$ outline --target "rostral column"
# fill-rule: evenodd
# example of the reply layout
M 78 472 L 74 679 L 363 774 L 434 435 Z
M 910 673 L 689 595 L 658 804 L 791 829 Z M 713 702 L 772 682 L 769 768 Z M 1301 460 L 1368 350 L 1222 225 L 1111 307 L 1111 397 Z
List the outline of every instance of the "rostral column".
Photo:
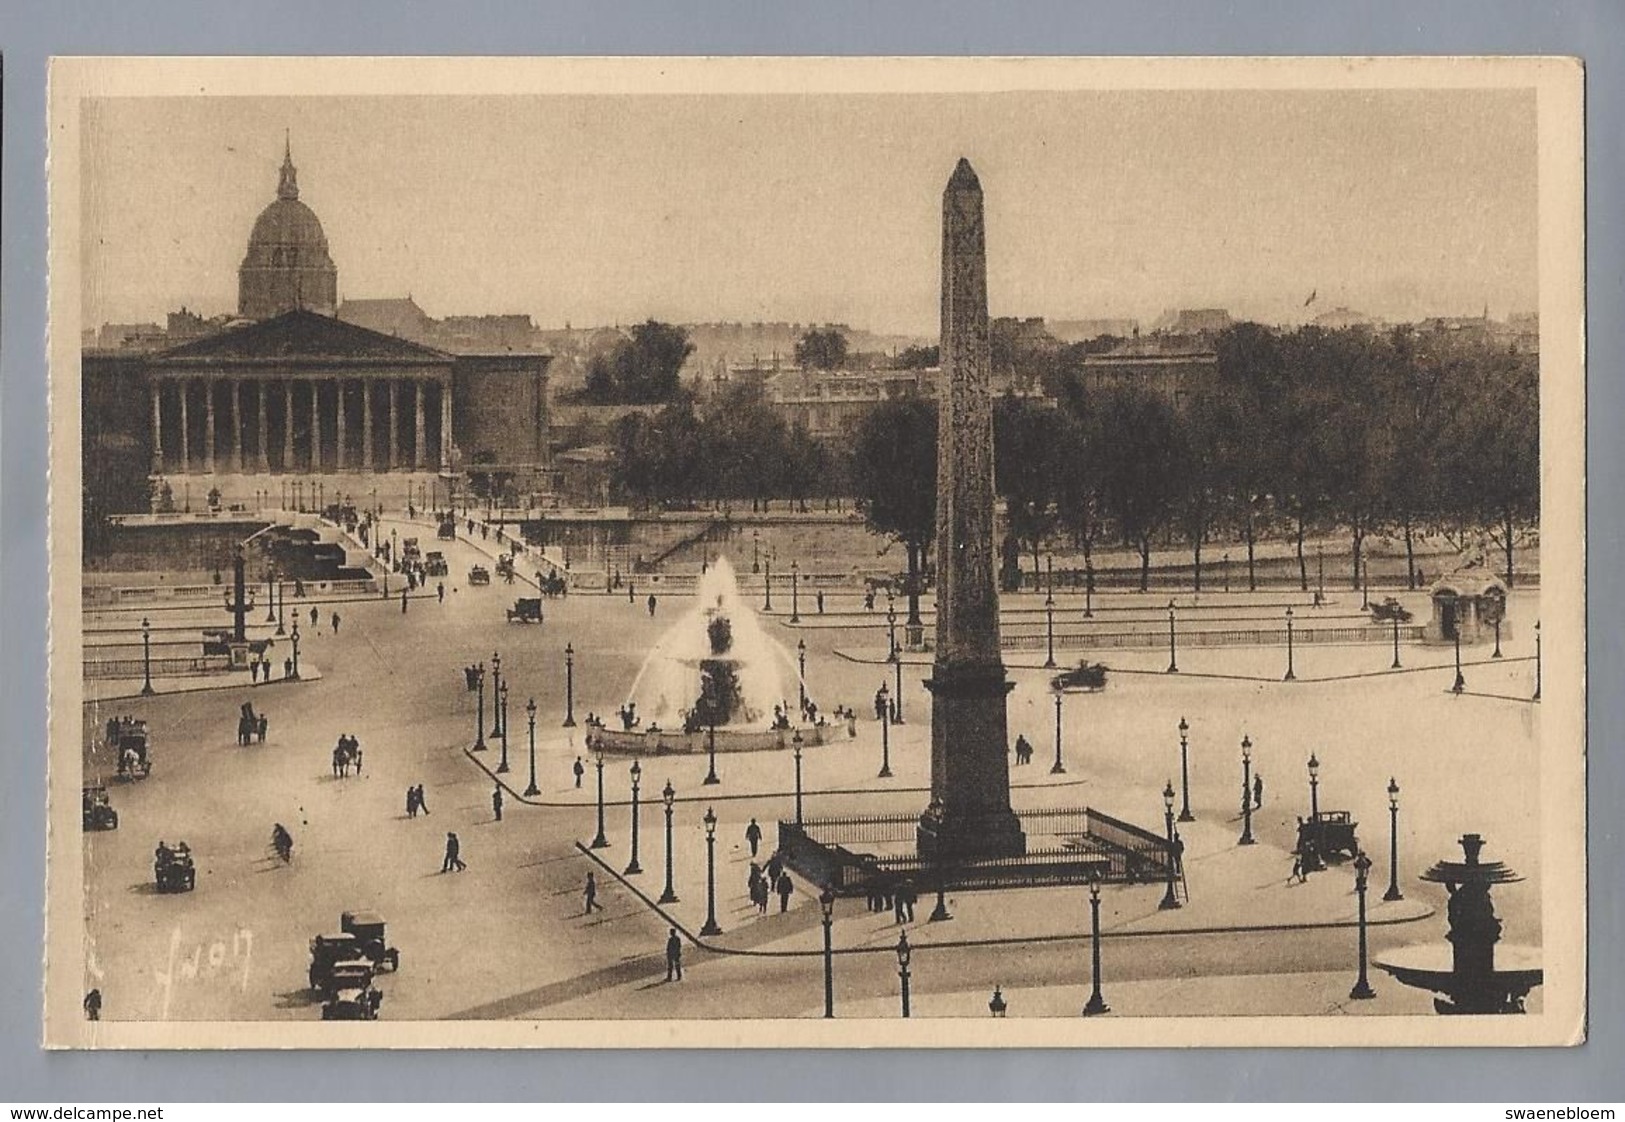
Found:
M 937 625 L 932 677 L 924 683 L 932 695 L 932 799 L 917 828 L 920 856 L 940 861 L 1021 855 L 1025 852 L 1025 837 L 1010 804 L 1007 741 L 1006 696 L 1013 686 L 1006 678 L 999 642 L 998 602 L 995 585 L 993 437 L 983 200 L 979 180 L 968 161 L 961 158 L 943 193 L 943 218 L 937 498 Z

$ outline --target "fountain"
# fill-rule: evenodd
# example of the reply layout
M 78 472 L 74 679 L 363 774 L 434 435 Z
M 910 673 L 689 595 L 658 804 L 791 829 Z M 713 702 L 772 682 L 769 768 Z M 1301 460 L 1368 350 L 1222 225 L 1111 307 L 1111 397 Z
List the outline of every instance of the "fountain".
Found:
M 1444 969 L 1442 948 L 1431 946 L 1401 948 L 1374 962 L 1404 985 L 1446 995 L 1433 1002 L 1439 1014 L 1514 1014 L 1524 1012 L 1524 999 L 1532 988 L 1543 983 L 1543 973 L 1533 948 L 1502 947 L 1511 968 L 1496 969 L 1495 958 L 1502 926 L 1494 912 L 1489 893 L 1491 885 L 1515 883 L 1524 879 L 1501 862 L 1479 862 L 1484 840 L 1479 834 L 1466 834 L 1459 840 L 1465 855 L 1465 862 L 1438 861 L 1420 879 L 1445 885 L 1449 894 L 1447 939 L 1451 945 L 1451 969 Z
M 618 715 L 591 732 L 588 747 L 605 753 L 634 755 L 708 751 L 713 740 L 717 752 L 784 748 L 797 728 L 788 698 L 800 696 L 798 669 L 789 652 L 766 633 L 757 615 L 741 600 L 733 568 L 725 558 L 710 565 L 697 584 L 694 604 L 661 637 L 645 658 Z M 824 725 L 800 727 L 804 744 L 823 744 Z

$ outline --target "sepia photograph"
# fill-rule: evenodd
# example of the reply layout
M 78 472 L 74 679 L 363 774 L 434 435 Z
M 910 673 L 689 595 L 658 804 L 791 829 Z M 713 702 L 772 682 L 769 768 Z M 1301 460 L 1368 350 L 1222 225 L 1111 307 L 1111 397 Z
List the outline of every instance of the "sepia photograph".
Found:
M 1585 633 L 1582 68 L 1566 59 L 176 59 L 55 59 L 50 94 L 51 693 L 46 1045 L 67 1048 L 1570 1045 L 1586 1037 Z

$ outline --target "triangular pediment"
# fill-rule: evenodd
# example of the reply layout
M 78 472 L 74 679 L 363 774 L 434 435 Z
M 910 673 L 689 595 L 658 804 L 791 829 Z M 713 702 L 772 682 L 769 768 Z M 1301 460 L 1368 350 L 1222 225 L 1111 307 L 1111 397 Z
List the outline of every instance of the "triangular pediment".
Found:
M 443 352 L 307 310 L 294 310 L 270 319 L 230 329 L 162 352 L 151 360 L 153 365 L 191 365 L 208 363 L 305 362 L 380 362 L 442 365 L 453 360 Z

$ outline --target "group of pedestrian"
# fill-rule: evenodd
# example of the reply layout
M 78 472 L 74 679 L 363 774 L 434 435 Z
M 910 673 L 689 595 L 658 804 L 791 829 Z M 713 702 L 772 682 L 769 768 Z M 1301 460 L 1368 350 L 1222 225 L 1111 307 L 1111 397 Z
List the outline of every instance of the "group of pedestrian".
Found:
M 363 754 L 357 737 L 347 734 L 341 734 L 333 751 L 332 760 L 333 773 L 336 778 L 348 777 L 352 766 L 357 777 L 362 773 Z
M 264 714 L 256 715 L 251 703 L 244 702 L 241 708 L 237 733 L 237 742 L 239 746 L 248 746 L 257 737 L 258 743 L 264 744 L 268 728 L 268 719 Z
M 446 836 L 445 852 L 441 872 L 463 871 L 467 868 L 460 856 L 460 842 L 455 832 L 448 832 Z
M 765 870 L 756 862 L 751 862 L 748 879 L 748 894 L 759 915 L 767 914 L 771 896 L 776 893 L 780 899 L 780 914 L 787 912 L 789 901 L 794 892 L 794 884 L 779 855 L 775 853 L 768 862 Z
M 1031 763 L 1034 755 L 1033 747 L 1023 734 L 1018 734 L 1013 749 L 1015 764 L 1020 765 Z
M 873 913 L 893 912 L 895 924 L 912 923 L 915 918 L 914 908 L 918 901 L 918 893 L 911 881 L 891 882 L 876 880 L 869 883 L 867 895 L 868 910 Z
M 251 682 L 256 684 L 262 680 L 267 683 L 271 682 L 272 662 L 262 653 L 250 659 Z M 291 671 L 291 658 L 288 662 L 288 667 Z
M 426 803 L 423 784 L 409 786 L 406 795 L 406 813 L 409 818 L 415 818 L 420 810 L 425 815 L 431 813 Z

